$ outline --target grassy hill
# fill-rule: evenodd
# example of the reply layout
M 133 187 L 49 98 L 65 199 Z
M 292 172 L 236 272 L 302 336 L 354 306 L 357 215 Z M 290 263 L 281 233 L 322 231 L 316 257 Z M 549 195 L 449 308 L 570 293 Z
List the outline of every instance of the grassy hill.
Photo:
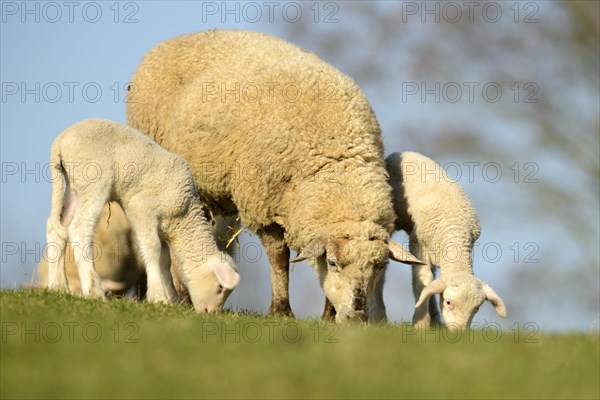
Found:
M 218 315 L 200 315 L 178 306 L 155 305 L 127 300 L 96 301 L 43 291 L 0 291 L 1 315 L 0 398 L 23 398 L 349 398 L 599 398 L 600 342 L 598 334 L 546 334 L 535 330 L 535 325 L 523 326 L 523 330 L 503 331 L 492 324 L 480 329 L 456 334 L 442 329 L 419 332 L 406 325 L 369 326 L 335 325 L 312 321 L 269 318 L 245 313 L 226 313 Z

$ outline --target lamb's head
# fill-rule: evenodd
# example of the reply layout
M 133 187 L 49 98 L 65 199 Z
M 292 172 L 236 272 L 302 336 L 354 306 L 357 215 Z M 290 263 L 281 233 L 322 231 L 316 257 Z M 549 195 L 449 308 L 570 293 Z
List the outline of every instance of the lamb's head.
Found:
M 382 229 L 369 229 L 349 234 L 320 236 L 311 241 L 292 262 L 310 259 L 317 272 L 322 288 L 336 310 L 336 322 L 352 321 L 365 322 L 370 318 L 369 312 L 376 281 L 376 276 L 387 264 L 389 258 L 408 263 L 421 263 L 417 258 L 399 244 L 390 240 L 388 233 Z
M 433 295 L 440 294 L 440 305 L 443 318 L 446 325 L 449 329 L 464 329 L 469 327 L 475 314 L 486 300 L 490 302 L 501 317 L 506 317 L 506 309 L 503 301 L 490 286 L 485 283 L 471 274 L 467 273 L 454 273 L 445 275 L 443 278 L 436 279 L 424 288 L 416 305 L 417 308 L 426 301 Z
M 185 283 L 196 312 L 216 312 L 221 310 L 226 300 L 238 283 L 240 279 L 236 265 L 231 257 L 225 253 L 219 252 L 209 258 L 203 265 L 188 272 L 189 280 Z

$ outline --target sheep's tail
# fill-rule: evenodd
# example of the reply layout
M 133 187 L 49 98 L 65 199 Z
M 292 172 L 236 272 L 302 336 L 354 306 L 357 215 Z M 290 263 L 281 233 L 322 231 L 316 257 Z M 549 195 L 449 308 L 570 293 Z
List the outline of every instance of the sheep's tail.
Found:
M 68 290 L 65 263 L 65 254 L 68 237 L 68 224 L 70 221 L 65 221 L 65 215 L 64 208 L 72 208 L 70 207 L 65 207 L 65 198 L 68 198 L 70 194 L 70 189 L 65 168 L 62 163 L 61 151 L 61 135 L 52 143 L 50 158 L 50 168 L 52 172 L 52 183 L 51 212 L 47 222 L 47 253 L 46 255 L 48 263 L 48 287 L 52 289 L 59 289 Z M 67 226 L 62 224 L 67 222 Z
M 60 136 L 52 145 L 50 157 L 50 166 L 52 173 L 52 185 L 51 208 L 51 213 L 50 218 L 52 222 L 56 227 L 61 226 L 61 218 L 63 211 L 63 202 L 66 195 L 65 188 L 70 185 L 66 182 L 65 184 L 66 176 L 66 172 L 62 162 L 60 141 L 61 143 Z

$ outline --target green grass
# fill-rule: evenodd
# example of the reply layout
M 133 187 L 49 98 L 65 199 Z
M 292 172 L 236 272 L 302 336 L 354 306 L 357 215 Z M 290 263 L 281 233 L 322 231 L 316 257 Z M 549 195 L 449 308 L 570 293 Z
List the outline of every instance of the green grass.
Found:
M 200 315 L 178 306 L 154 305 L 126 300 L 96 301 L 42 291 L 0 291 L 1 316 L 0 398 L 21 398 L 349 398 L 599 398 L 600 344 L 598 334 L 552 334 L 504 331 L 475 330 L 455 335 L 439 328 L 423 334 L 406 325 L 369 326 L 333 325 L 319 322 L 269 318 L 247 313 L 226 313 L 218 315 Z

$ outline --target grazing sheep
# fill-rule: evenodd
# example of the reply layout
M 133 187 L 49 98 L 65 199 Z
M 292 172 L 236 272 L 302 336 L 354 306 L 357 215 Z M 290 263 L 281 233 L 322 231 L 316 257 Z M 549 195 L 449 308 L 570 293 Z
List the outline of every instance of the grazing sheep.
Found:
M 413 322 L 416 326 L 429 326 L 430 316 L 439 322 L 435 294 L 440 294 L 441 312 L 446 325 L 450 328 L 464 328 L 470 326 L 472 319 L 485 299 L 490 302 L 500 316 L 506 317 L 505 304 L 492 288 L 473 275 L 472 258 L 473 245 L 480 235 L 480 226 L 476 212 L 463 189 L 458 183 L 449 178 L 445 170 L 432 160 L 420 154 L 412 152 L 390 154 L 386 159 L 386 166 L 393 189 L 394 207 L 397 215 L 396 230 L 405 230 L 410 236 L 410 249 L 419 258 L 429 264 L 413 266 L 413 291 L 417 301 Z M 434 280 L 434 267 L 439 267 L 441 276 Z
M 294 316 L 290 307 L 288 290 L 290 247 L 301 251 L 294 261 L 310 260 L 317 273 L 321 286 L 337 310 L 336 321 L 367 319 L 375 273 L 388 262 L 388 257 L 410 263 L 420 262 L 405 249 L 390 240 L 395 218 L 384 164 L 381 131 L 374 114 L 362 92 L 352 80 L 311 53 L 272 36 L 256 32 L 213 30 L 183 36 L 160 43 L 146 54 L 132 78 L 127 105 L 128 123 L 148 135 L 165 148 L 183 157 L 189 164 L 203 200 L 213 215 L 239 214 L 243 223 L 258 235 L 266 250 L 271 266 L 272 297 L 269 314 Z
M 227 244 L 233 231 L 237 230 L 238 226 L 238 222 L 236 218 L 228 217 L 229 218 L 216 217 L 212 222 L 211 227 L 217 244 L 217 248 L 223 252 L 227 252 L 230 256 L 235 257 L 235 246 L 227 247 Z M 177 258 L 172 255 L 172 259 L 171 272 L 175 289 L 179 299 L 179 303 L 185 305 L 190 305 L 192 304 L 188 290 L 183 281 L 183 273 L 181 269 L 181 264 Z
M 90 118 L 68 128 L 52 143 L 51 160 L 53 172 L 52 209 L 47 224 L 48 256 L 48 288 L 67 288 L 64 258 L 67 239 L 80 245 L 81 251 L 74 251 L 83 296 L 105 297 L 100 278 L 94 268 L 92 240 L 104 206 L 109 201 L 117 201 L 127 216 L 138 239 L 139 249 L 145 264 L 148 284 L 147 299 L 153 302 L 173 302 L 177 298 L 171 277 L 169 248 L 181 263 L 182 278 L 197 311 L 215 311 L 220 308 L 231 290 L 238 284 L 239 276 L 229 255 L 218 251 L 202 209 L 198 193 L 187 165 L 183 159 L 166 151 L 135 129 L 115 122 Z M 125 167 L 133 168 L 134 172 L 122 176 L 118 173 Z
M 140 298 L 146 295 L 146 278 L 143 263 L 134 243 L 136 242 L 135 237 L 128 220 L 120 206 L 115 202 L 111 202 L 104 207 L 94 238 L 94 246 L 97 252 L 94 261 L 94 267 L 101 279 L 101 285 L 105 291 L 118 295 L 126 294 L 132 288 L 136 288 L 135 295 Z M 66 247 L 65 263 L 68 285 L 71 293 L 81 294 L 80 281 L 71 245 Z M 47 257 L 43 257 L 38 266 L 38 286 L 47 288 L 48 270 Z
M 137 241 L 128 220 L 120 206 L 115 202 L 109 202 L 104 208 L 94 239 L 95 249 L 99 252 L 94 261 L 94 267 L 101 279 L 101 285 L 105 292 L 115 295 L 125 295 L 134 287 L 134 297 L 138 299 L 144 298 L 146 294 L 146 278 L 143 260 L 137 249 Z M 233 255 L 234 247 L 226 248 L 225 243 L 227 242 L 229 231 L 237 225 L 234 219 L 224 220 L 218 218 L 213 227 L 218 248 Z M 65 263 L 68 285 L 71 293 L 81 294 L 79 277 L 71 245 L 66 247 Z M 191 305 L 189 294 L 181 278 L 180 264 L 177 258 L 171 255 L 171 271 L 175 288 L 181 304 Z M 39 264 L 37 271 L 37 287 L 47 288 L 48 266 L 47 257 L 43 257 Z

